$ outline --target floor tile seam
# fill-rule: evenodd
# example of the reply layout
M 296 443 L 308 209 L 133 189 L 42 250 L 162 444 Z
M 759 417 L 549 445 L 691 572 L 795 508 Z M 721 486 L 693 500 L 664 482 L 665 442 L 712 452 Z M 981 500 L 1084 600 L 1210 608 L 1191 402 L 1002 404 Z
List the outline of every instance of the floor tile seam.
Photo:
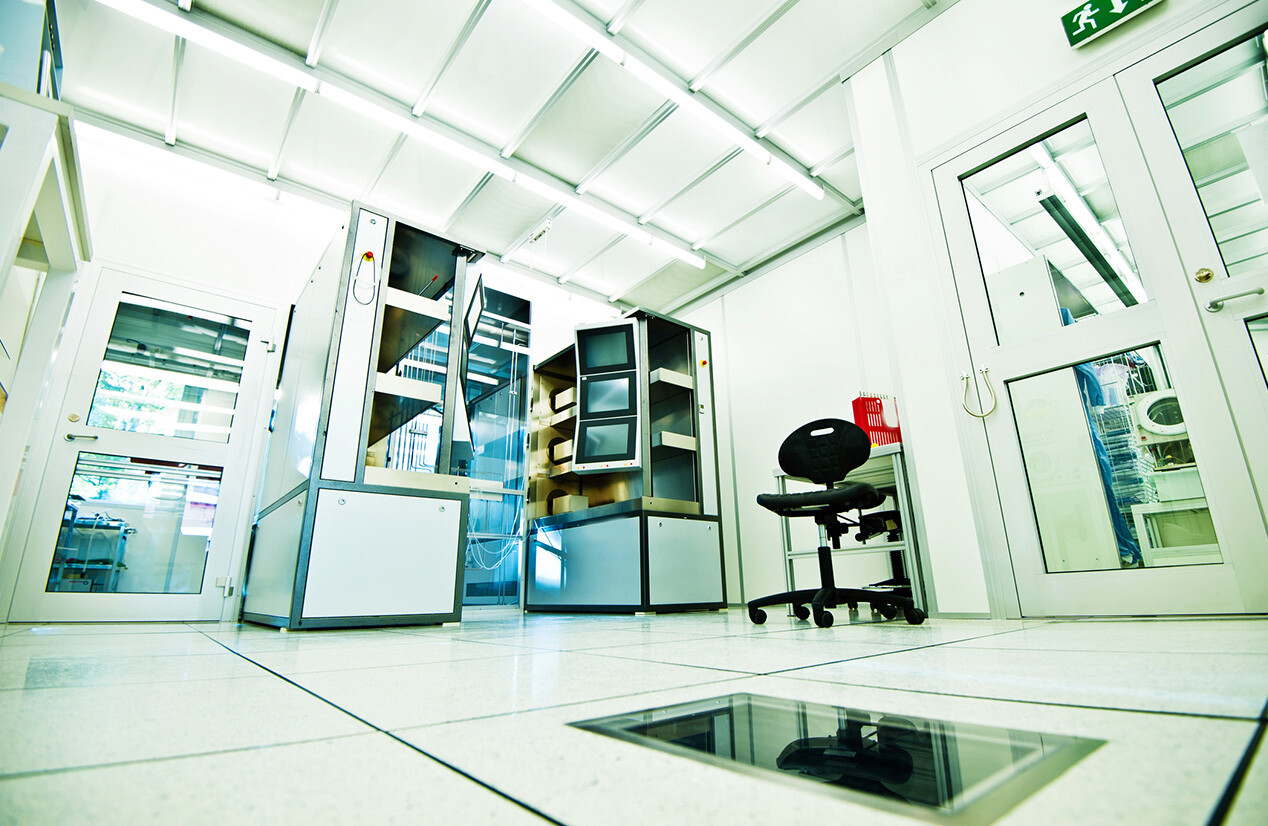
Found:
M 1264 738 L 1268 723 L 1262 715 L 1240 758 L 1207 822 L 1208 826 L 1219 826 L 1225 822 L 1235 803 L 1237 796 L 1245 782 L 1253 762 L 1256 757 Z
M 670 662 L 633 657 L 625 657 L 613 654 L 606 654 L 598 653 L 600 649 L 583 652 L 579 651 L 573 652 L 557 652 L 561 653 L 578 653 L 586 655 L 635 663 L 650 664 L 686 668 L 743 676 L 759 676 L 762 672 L 757 672 L 722 668 L 714 666 L 700 665 L 685 665 L 679 662 Z
M 967 693 L 956 693 L 916 688 L 902 688 L 841 680 L 831 680 L 808 676 L 798 676 L 793 672 L 780 672 L 769 675 L 764 675 L 829 685 L 906 693 L 1034 706 L 1132 714 L 1255 724 L 1262 722 L 1258 717 L 1178 711 L 1171 710 L 1097 706 L 1078 703 L 1067 703 L 1036 699 L 1009 698 Z
M 335 702 L 238 652 L 232 652 L 283 681 L 350 717 L 363 725 L 392 739 L 432 761 L 550 823 L 565 826 L 562 822 L 551 817 L 530 804 L 502 791 L 489 783 L 469 773 L 409 742 L 347 709 Z
M 537 654 L 568 653 L 551 650 L 542 650 L 526 654 L 452 659 L 428 660 L 417 662 L 397 662 L 385 665 L 372 665 L 285 672 L 297 675 L 306 675 L 349 672 L 395 668 L 405 668 L 440 664 L 452 662 L 480 662 L 490 660 L 510 659 L 515 656 L 530 656 Z M 256 664 L 272 673 L 283 674 L 282 670 L 261 664 L 252 659 L 252 663 Z M 249 655 L 236 652 L 241 657 L 250 659 Z
M 65 774 L 84 771 L 143 765 L 209 757 L 228 754 L 243 753 L 300 745 L 306 745 L 366 736 L 369 732 L 356 732 L 352 733 L 332 735 L 257 745 L 212 750 L 92 764 L 87 764 L 21 772 L 0 773 L 0 783 L 56 774 Z
M 700 688 L 709 686 L 739 682 L 759 678 L 764 675 L 745 673 L 737 673 L 726 678 L 695 683 L 688 683 L 661 688 L 538 706 L 477 716 L 457 718 L 420 724 L 393 727 L 390 731 L 402 732 L 426 729 L 450 725 L 479 722 L 563 710 L 572 707 L 585 706 L 641 697 L 666 692 Z
M 226 683 L 243 680 L 262 680 L 276 675 L 275 673 L 246 658 L 242 658 L 262 669 L 265 673 L 176 680 L 149 680 L 141 682 L 114 682 L 11 688 L 0 688 L 0 697 L 4 697 L 11 693 L 24 693 L 89 689 L 106 689 L 132 687 L 144 685 L 159 686 L 169 686 L 210 683 Z
M 1188 656 L 1222 656 L 1251 657 L 1261 660 L 1265 657 L 1263 652 L 1195 650 L 1178 650 L 1162 649 L 1156 650 L 1085 648 L 1041 647 L 1018 648 L 972 645 L 970 641 L 958 644 L 959 648 L 983 651 L 1020 651 L 1044 654 L 1054 653 L 1077 654 L 1111 654 L 1115 655 L 1128 654 L 1150 654 Z

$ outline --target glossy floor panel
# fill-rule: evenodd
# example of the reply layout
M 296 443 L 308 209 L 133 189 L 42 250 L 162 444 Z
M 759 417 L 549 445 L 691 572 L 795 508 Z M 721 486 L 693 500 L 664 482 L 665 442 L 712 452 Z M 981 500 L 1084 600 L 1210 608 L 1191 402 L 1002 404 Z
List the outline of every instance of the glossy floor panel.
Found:
M 1245 760 L 1268 703 L 1265 619 L 999 621 L 933 618 L 921 626 L 860 621 L 822 629 L 778 615 L 754 627 L 741 610 L 658 616 L 524 615 L 514 608 L 464 610 L 463 622 L 444 626 L 299 632 L 236 624 L 8 626 L 0 642 L 0 823 L 323 822 L 647 824 L 813 822 L 903 823 L 924 821 L 682 758 L 570 727 L 574 721 L 739 692 L 1103 740 L 1102 746 L 996 820 L 1001 824 L 1206 823 L 1224 798 L 1231 799 L 1227 823 L 1263 823 L 1268 807 L 1268 757 Z

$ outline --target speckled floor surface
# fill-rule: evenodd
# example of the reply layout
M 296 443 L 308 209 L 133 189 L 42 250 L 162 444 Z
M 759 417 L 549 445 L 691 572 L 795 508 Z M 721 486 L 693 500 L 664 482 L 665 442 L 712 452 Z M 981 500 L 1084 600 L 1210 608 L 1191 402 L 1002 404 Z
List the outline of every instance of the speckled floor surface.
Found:
M 930 619 L 925 625 L 861 622 L 822 629 L 781 616 L 754 627 L 741 610 L 658 616 L 523 615 L 513 608 L 467 609 L 460 625 L 287 633 L 252 625 L 186 624 L 5 626 L 0 642 L 0 824 L 444 823 L 687 824 L 912 822 L 906 817 L 788 783 L 769 781 L 569 727 L 573 721 L 739 692 L 1105 740 L 1103 745 L 994 821 L 1009 824 L 1257 824 L 1268 822 L 1268 757 L 1262 740 L 1268 691 L 1268 619 L 1012 621 Z

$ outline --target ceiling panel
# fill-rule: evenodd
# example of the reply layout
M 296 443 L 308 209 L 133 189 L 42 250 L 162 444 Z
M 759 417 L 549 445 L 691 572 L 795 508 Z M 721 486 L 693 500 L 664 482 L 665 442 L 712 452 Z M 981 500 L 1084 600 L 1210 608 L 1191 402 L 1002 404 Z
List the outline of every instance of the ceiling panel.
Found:
M 388 96 L 412 106 L 439 71 L 442 63 L 476 4 L 476 0 L 340 0 L 331 22 L 320 56 L 320 63 L 380 90 Z
M 597 58 L 549 111 L 516 151 L 517 156 L 575 185 L 612 151 L 638 129 L 662 104 L 663 98 L 632 77 L 623 69 L 605 58 Z
M 667 264 L 672 258 L 667 254 L 647 244 L 628 237 L 579 269 L 572 279 L 572 282 L 605 295 L 617 294 L 631 287 Z
M 365 200 L 369 204 L 412 219 L 422 225 L 433 227 L 444 226 L 454 212 L 483 176 L 483 171 L 474 166 L 460 161 L 415 139 L 407 139 L 385 169 L 379 180 Z
M 655 311 L 663 309 L 685 294 L 715 279 L 724 273 L 723 269 L 713 264 L 708 264 L 703 268 L 697 268 L 687 263 L 675 260 L 668 264 L 642 283 L 635 285 L 621 297 L 622 301 Z
M 567 273 L 601 249 L 616 236 L 614 230 L 600 225 L 570 210 L 566 210 L 551 220 L 551 227 L 537 240 L 523 246 L 508 260 L 558 277 Z
M 270 0 L 263 2 L 256 0 L 194 0 L 197 8 L 211 13 L 300 55 L 305 55 L 319 20 L 324 0 Z
M 578 6 L 587 11 L 596 18 L 605 23 L 609 22 L 620 9 L 626 5 L 627 0 L 576 0 Z
M 59 33 L 64 54 L 74 56 L 64 61 L 63 98 L 69 103 L 79 105 L 153 132 L 163 133 L 170 113 L 174 40 L 172 36 L 94 2 L 59 4 Z
M 691 80 L 716 59 L 722 56 L 759 24 L 780 4 L 774 0 L 695 0 L 689 3 L 678 0 L 645 0 L 631 17 L 621 32 L 658 59 L 685 80 Z
M 370 182 L 397 136 L 391 129 L 362 117 L 357 116 L 317 95 L 307 94 L 290 132 L 280 171 L 281 177 L 325 189 L 351 199 L 358 198 Z
M 680 110 L 675 112 L 626 155 L 596 179 L 589 192 L 632 214 L 640 215 L 655 204 L 675 194 L 706 170 L 731 148 L 726 142 L 709 129 L 702 128 L 698 120 Z
M 458 215 L 451 226 L 453 234 L 479 250 L 499 255 L 534 225 L 552 206 L 550 202 L 498 177 L 492 177 L 490 181 Z
M 694 241 L 708 236 L 736 220 L 789 185 L 788 181 L 748 154 L 742 153 L 715 173 L 662 209 L 651 219 L 651 223 L 689 241 Z M 795 197 L 813 200 L 810 195 L 797 191 Z
M 843 218 L 846 211 L 836 200 L 828 197 L 818 200 L 803 196 L 798 189 L 788 194 L 709 241 L 708 248 L 723 259 L 744 266 L 759 262 L 780 249 L 791 239 L 801 239 Z
M 181 72 L 177 112 L 177 140 L 217 153 L 237 158 L 258 169 L 268 170 L 282 139 L 295 88 L 288 83 L 267 77 L 195 44 L 187 44 Z
M 761 123 L 830 76 L 861 49 L 909 16 L 924 7 L 920 0 L 802 0 L 726 67 L 711 78 L 704 88 L 708 94 L 743 120 L 754 125 Z
M 819 177 L 832 186 L 839 192 L 857 202 L 862 199 L 862 190 L 856 154 L 852 153 L 821 171 Z
M 586 50 L 580 42 L 519 2 L 493 2 L 484 14 L 465 47 L 442 77 L 428 106 L 428 113 L 500 149 L 544 105 Z
M 845 91 L 842 85 L 836 84 L 776 127 L 769 135 L 775 143 L 807 167 L 812 167 L 853 145 Z

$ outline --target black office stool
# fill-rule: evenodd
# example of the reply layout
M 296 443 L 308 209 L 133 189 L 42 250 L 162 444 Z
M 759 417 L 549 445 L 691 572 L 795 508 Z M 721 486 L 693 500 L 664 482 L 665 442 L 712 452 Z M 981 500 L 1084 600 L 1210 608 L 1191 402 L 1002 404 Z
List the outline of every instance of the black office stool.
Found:
M 840 549 L 840 538 L 852 528 L 861 527 L 860 533 L 872 533 L 874 518 L 870 520 L 861 511 L 881 506 L 885 497 L 872 486 L 861 482 L 836 485 L 868 459 L 871 449 L 870 437 L 853 422 L 837 419 L 821 419 L 801 426 L 785 439 L 778 453 L 779 465 L 786 474 L 824 485 L 826 489 L 801 493 L 762 494 L 757 497 L 758 504 L 782 517 L 812 517 L 830 542 L 817 548 L 821 582 L 820 588 L 785 592 L 749 601 L 747 605 L 750 619 L 756 624 L 763 624 L 768 616 L 762 607 L 790 603 L 796 618 L 804 620 L 813 614 L 815 625 L 828 628 L 834 621 L 829 609 L 844 604 L 853 612 L 860 603 L 868 603 L 886 619 L 893 619 L 901 608 L 907 623 L 918 626 L 928 616 L 914 604 L 909 586 L 901 585 L 885 590 L 835 587 L 830 551 Z M 842 515 L 847 511 L 858 511 L 858 517 L 852 520 Z

